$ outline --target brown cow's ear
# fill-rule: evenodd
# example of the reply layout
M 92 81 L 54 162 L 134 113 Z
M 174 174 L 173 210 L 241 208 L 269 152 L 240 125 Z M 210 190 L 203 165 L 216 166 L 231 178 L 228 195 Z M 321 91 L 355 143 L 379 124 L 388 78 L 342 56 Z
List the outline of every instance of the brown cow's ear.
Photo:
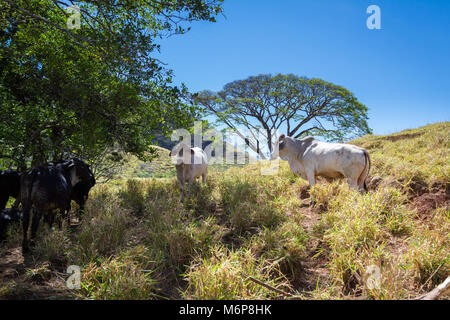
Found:
M 194 155 L 195 151 L 191 148 L 191 155 Z
M 286 134 L 282 134 L 279 138 L 279 141 L 284 140 L 286 136 L 284 135 Z

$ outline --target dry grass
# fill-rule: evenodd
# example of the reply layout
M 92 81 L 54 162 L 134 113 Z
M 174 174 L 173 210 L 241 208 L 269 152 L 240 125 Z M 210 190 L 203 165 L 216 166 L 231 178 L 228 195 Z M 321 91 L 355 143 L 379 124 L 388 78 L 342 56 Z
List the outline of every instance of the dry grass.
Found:
M 434 287 L 449 275 L 450 265 L 449 233 L 450 229 L 449 196 L 450 144 L 450 123 L 440 123 L 388 136 L 367 136 L 351 142 L 368 148 L 372 159 L 371 177 L 379 177 L 376 184 L 370 184 L 370 192 L 364 195 L 351 191 L 344 181 L 321 182 L 307 193 L 307 182 L 292 174 L 284 161 L 277 175 L 265 176 L 260 174 L 262 164 L 229 169 L 225 172 L 212 170 L 207 183 L 194 185 L 191 198 L 181 205 L 176 178 L 127 180 L 118 180 L 93 188 L 82 225 L 76 230 L 49 231 L 42 228 L 34 254 L 37 263 L 29 271 L 33 278 L 45 278 L 49 271 L 73 264 L 82 266 L 82 288 L 77 293 L 78 298 L 101 299 L 151 299 L 166 298 L 207 299 L 280 299 L 286 297 L 250 280 L 247 275 L 301 299 L 343 299 L 357 297 L 369 299 L 407 299 L 415 297 Z M 440 200 L 424 210 L 417 208 L 417 197 L 440 191 Z M 376 287 L 368 286 L 373 268 L 381 271 Z M 2 251 L 17 246 L 20 236 L 13 235 Z M 0 286 L 0 293 L 12 288 Z

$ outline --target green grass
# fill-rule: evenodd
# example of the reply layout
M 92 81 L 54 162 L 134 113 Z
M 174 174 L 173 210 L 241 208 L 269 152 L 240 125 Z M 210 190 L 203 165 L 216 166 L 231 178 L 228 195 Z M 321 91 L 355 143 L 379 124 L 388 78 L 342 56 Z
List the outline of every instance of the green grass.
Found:
M 75 230 L 50 231 L 42 227 L 34 252 L 37 262 L 33 277 L 47 276 L 47 269 L 54 270 L 73 263 L 82 267 L 82 288 L 76 292 L 79 299 L 271 299 L 289 298 L 251 280 L 255 279 L 290 294 L 292 299 L 341 299 L 359 296 L 368 299 L 407 299 L 416 297 L 433 288 L 449 275 L 450 265 L 450 209 L 442 203 L 423 217 L 414 206 L 414 191 L 420 186 L 432 192 L 447 192 L 449 181 L 449 143 L 450 123 L 439 123 L 389 136 L 367 136 L 351 142 L 368 148 L 372 161 L 371 176 L 381 177 L 380 186 L 363 195 L 349 189 L 345 181 L 320 182 L 306 194 L 307 182 L 291 172 L 286 162 L 282 162 L 278 174 L 266 176 L 259 173 L 264 163 L 211 171 L 207 183 L 193 185 L 192 196 L 184 204 L 180 203 L 176 177 L 125 179 L 131 176 L 138 178 L 139 166 L 130 165 L 129 171 L 120 179 L 96 186 L 91 193 L 82 225 Z M 379 268 L 381 277 L 377 288 L 367 286 L 368 271 L 374 267 Z M 5 247 L 13 247 L 20 243 L 20 236 L 13 235 Z M 13 290 L 5 285 L 0 292 Z

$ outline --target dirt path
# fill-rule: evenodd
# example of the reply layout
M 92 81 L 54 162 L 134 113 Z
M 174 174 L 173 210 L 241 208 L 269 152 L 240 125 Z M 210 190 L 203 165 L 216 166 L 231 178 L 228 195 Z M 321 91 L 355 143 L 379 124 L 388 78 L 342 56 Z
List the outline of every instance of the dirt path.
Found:
M 327 262 L 328 262 L 326 254 L 322 249 L 323 246 L 321 240 L 316 233 L 315 227 L 320 223 L 322 216 L 319 209 L 313 206 L 309 197 L 303 189 L 300 196 L 302 203 L 301 213 L 303 217 L 301 223 L 309 238 L 306 243 L 307 251 L 307 256 L 301 263 L 301 268 L 300 277 L 294 280 L 295 289 L 299 291 L 311 291 L 315 290 L 319 287 L 324 287 L 329 275 L 329 271 L 326 267 Z
M 21 247 L 16 247 L 2 251 L 0 258 L 0 299 L 13 300 L 69 299 L 75 299 L 69 290 L 65 289 L 65 282 L 63 278 L 53 271 L 45 264 L 36 268 L 33 258 L 30 256 L 23 257 Z

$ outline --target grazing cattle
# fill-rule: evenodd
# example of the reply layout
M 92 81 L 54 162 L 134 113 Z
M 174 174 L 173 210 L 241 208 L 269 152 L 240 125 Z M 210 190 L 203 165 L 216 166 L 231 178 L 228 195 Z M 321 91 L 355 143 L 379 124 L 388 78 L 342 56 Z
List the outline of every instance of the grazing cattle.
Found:
M 10 209 L 5 209 L 1 211 L 0 212 L 0 242 L 6 240 L 7 232 L 10 225 L 15 224 L 19 224 L 22 218 L 22 211 L 18 209 L 14 208 L 8 208 Z
M 5 171 L 0 171 L 0 210 L 5 209 L 6 204 L 9 198 L 9 197 L 18 198 L 20 191 L 20 176 L 18 172 L 14 170 L 9 170 Z
M 185 183 L 188 182 L 188 193 L 189 195 L 191 185 L 194 180 L 201 176 L 204 184 L 206 182 L 208 165 L 207 164 L 207 156 L 205 152 L 200 148 L 196 147 L 190 149 L 187 145 L 180 144 L 171 151 L 169 155 L 171 156 L 177 156 L 175 165 L 177 173 L 177 178 L 179 183 L 181 194 L 181 202 L 184 202 L 184 197 Z M 185 155 L 184 151 L 187 151 Z
M 293 172 L 301 175 L 303 179 L 307 179 L 310 186 L 314 186 L 318 175 L 327 178 L 346 178 L 350 187 L 360 191 L 367 191 L 367 187 L 365 181 L 370 169 L 370 160 L 369 153 L 364 149 L 353 145 L 337 143 L 329 143 L 321 142 L 312 137 L 306 137 L 299 140 L 283 135 L 281 135 L 278 141 L 278 145 L 279 153 L 274 152 L 271 156 L 272 160 L 279 155 L 281 159 L 288 161 L 291 169 Z
M 47 222 L 52 223 L 53 219 L 52 212 L 58 208 L 61 214 L 70 209 L 70 205 L 73 189 L 79 183 L 86 184 L 90 186 L 93 182 L 93 176 L 87 164 L 75 158 L 68 161 L 48 164 L 48 165 L 35 168 L 22 176 L 21 183 L 21 195 L 20 199 L 23 207 L 23 238 L 22 247 L 24 252 L 28 250 L 28 243 L 27 236 L 30 217 L 30 211 L 34 206 L 31 230 L 31 239 L 35 238 L 40 219 L 45 213 Z

